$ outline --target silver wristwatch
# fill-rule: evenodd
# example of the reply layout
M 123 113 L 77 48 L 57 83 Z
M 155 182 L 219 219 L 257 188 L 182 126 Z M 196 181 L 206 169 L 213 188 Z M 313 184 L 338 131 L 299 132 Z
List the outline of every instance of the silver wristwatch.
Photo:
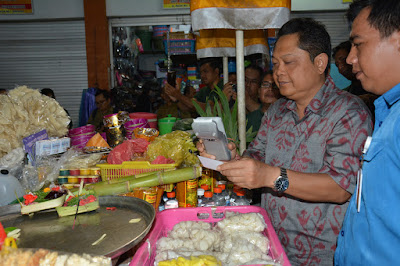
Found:
M 288 189 L 289 185 L 289 180 L 287 174 L 287 172 L 285 168 L 280 168 L 280 174 L 274 182 L 274 185 L 273 190 L 277 192 L 282 193 Z

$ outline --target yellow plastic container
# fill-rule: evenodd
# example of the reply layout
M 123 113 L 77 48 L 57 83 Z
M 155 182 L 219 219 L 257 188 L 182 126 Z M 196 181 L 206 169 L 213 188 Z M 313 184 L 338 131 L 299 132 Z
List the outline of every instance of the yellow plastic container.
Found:
M 80 180 L 77 176 L 68 176 L 68 183 L 73 184 L 78 184 Z
M 91 170 L 88 168 L 81 168 L 80 171 L 80 175 L 83 176 L 87 176 L 91 175 Z
M 152 164 L 148 161 L 128 161 L 121 164 L 97 164 L 96 166 L 100 168 L 101 172 L 101 177 L 103 181 L 115 179 L 121 177 L 156 171 L 165 170 L 173 170 L 177 168 L 177 164 Z

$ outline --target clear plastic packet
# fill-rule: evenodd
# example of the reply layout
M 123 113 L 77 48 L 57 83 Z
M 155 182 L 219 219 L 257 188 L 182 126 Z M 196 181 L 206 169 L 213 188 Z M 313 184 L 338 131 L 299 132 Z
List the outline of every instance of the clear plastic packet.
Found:
M 45 249 L 11 248 L 7 248 L 7 250 L 3 250 L 0 253 L 0 262 L 4 265 L 14 266 L 15 265 L 33 265 L 31 266 L 40 265 L 82 265 L 105 266 L 111 266 L 112 264 L 111 259 L 104 256 L 97 256 L 86 254 L 78 254 L 58 251 L 54 251 Z

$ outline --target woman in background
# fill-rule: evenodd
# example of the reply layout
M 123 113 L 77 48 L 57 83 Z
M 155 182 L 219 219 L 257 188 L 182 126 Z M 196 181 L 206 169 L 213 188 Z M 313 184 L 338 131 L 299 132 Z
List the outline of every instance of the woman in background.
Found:
M 261 85 L 258 92 L 259 94 L 259 99 L 261 103 L 258 109 L 252 112 L 247 115 L 247 131 L 252 125 L 252 131 L 257 133 L 260 127 L 262 118 L 267 110 L 275 101 L 281 97 L 279 90 L 276 86 L 273 79 L 272 71 L 269 71 L 264 74 Z

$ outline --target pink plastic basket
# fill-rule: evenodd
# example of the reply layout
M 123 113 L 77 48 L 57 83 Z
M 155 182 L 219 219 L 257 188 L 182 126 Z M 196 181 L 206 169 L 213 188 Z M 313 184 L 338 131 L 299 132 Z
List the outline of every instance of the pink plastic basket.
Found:
M 291 265 L 286 255 L 274 230 L 265 210 L 263 208 L 255 206 L 230 206 L 226 207 L 209 207 L 187 208 L 181 208 L 165 210 L 156 214 L 155 221 L 150 231 L 136 252 L 129 266 L 145 265 L 147 266 L 154 265 L 156 246 L 157 240 L 167 235 L 168 232 L 173 229 L 173 226 L 178 223 L 184 221 L 201 221 L 213 223 L 223 219 L 226 211 L 232 211 L 242 213 L 256 212 L 261 214 L 264 218 L 267 227 L 263 234 L 270 239 L 270 249 L 268 253 L 272 258 L 280 261 L 285 266 Z

